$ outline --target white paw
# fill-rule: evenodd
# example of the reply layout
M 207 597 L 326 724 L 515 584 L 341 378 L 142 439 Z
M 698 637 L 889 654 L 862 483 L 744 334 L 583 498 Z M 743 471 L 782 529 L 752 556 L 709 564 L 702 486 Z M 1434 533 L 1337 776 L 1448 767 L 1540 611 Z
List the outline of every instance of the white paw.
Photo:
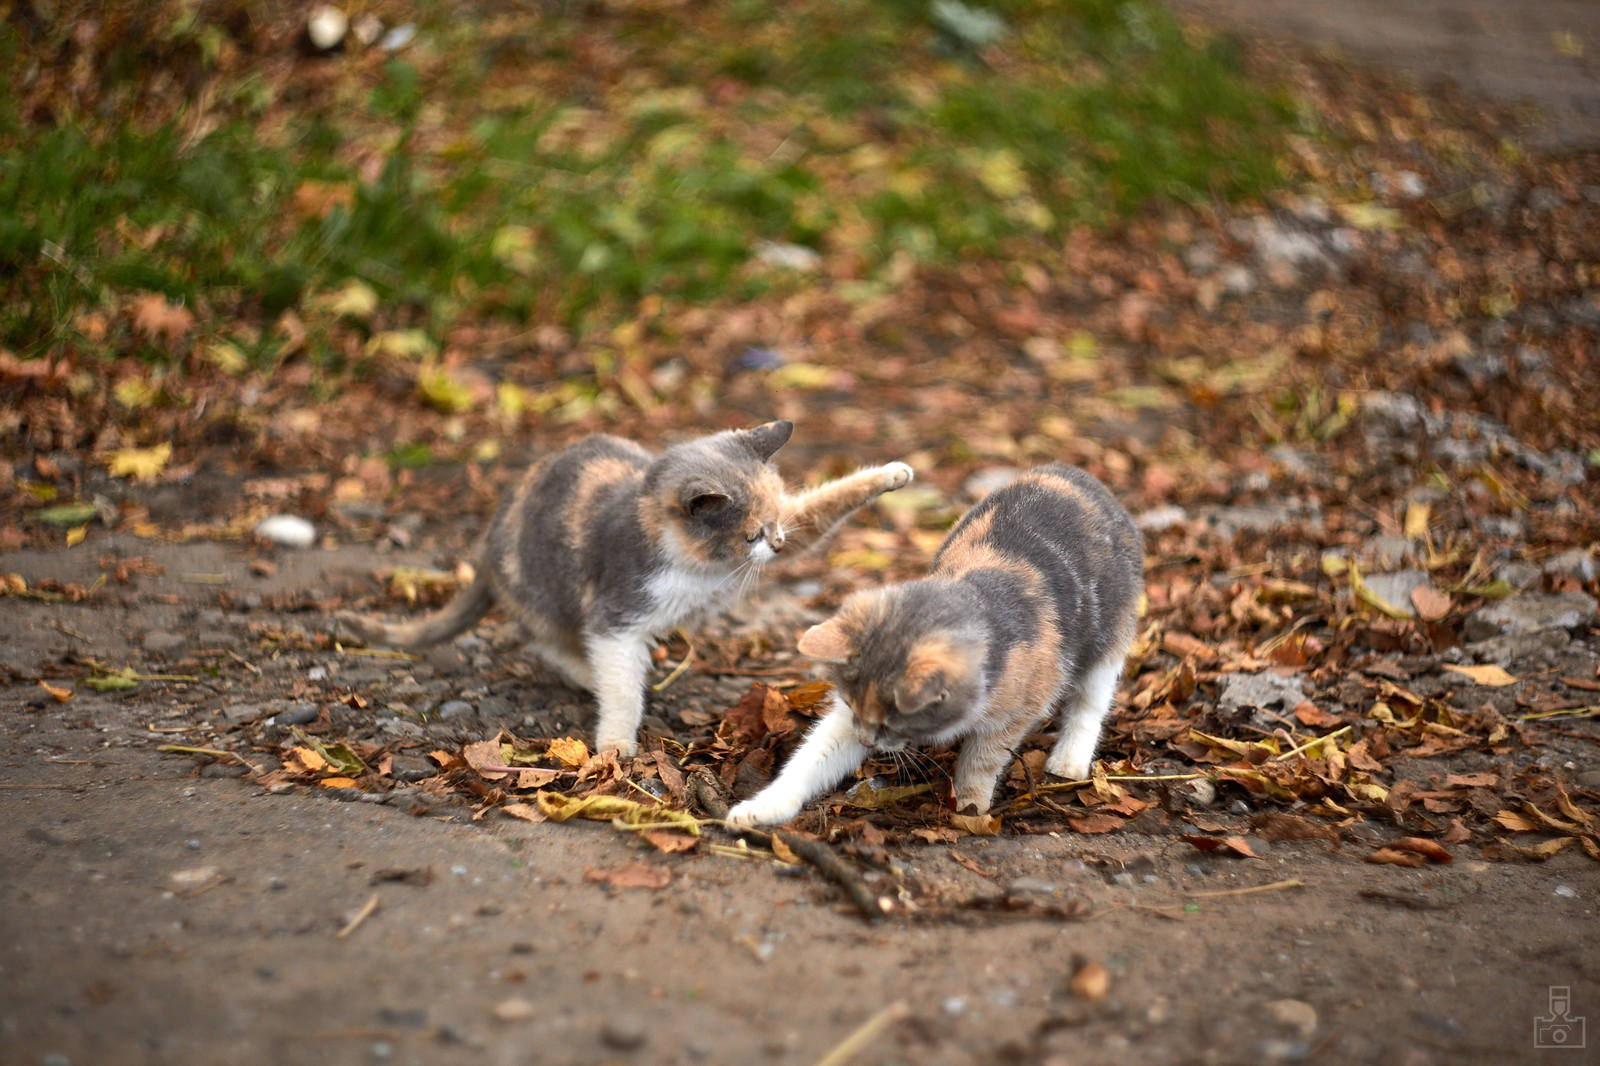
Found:
M 760 794 L 736 805 L 729 812 L 727 821 L 738 826 L 753 826 L 779 824 L 789 821 L 799 813 L 800 804 L 787 802 L 780 799 L 769 799 Z
M 1073 781 L 1086 780 L 1090 778 L 1093 762 L 1092 758 L 1082 758 L 1062 757 L 1049 759 L 1045 765 L 1046 771 L 1050 774 L 1063 779 Z
M 914 478 L 914 471 L 907 463 L 897 461 L 885 465 L 884 470 L 891 490 L 900 488 L 910 483 Z
M 597 739 L 598 751 L 615 751 L 620 758 L 630 758 L 638 754 L 638 744 L 636 738 L 630 736 L 625 738 L 616 737 L 608 738 L 602 737 Z

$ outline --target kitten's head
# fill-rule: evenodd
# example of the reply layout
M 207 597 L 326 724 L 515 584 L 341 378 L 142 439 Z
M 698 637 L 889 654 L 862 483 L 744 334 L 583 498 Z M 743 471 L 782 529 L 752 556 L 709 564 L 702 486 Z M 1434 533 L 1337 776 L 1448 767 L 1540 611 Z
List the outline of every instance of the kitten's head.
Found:
M 803 654 L 826 663 L 825 673 L 852 712 L 857 739 L 869 747 L 884 750 L 947 741 L 966 731 L 981 711 L 988 692 L 984 669 L 989 635 L 967 598 L 955 583 L 933 578 L 851 596 L 835 616 L 803 633 L 797 646 Z
M 789 421 L 775 421 L 746 430 L 726 431 L 670 447 L 650 466 L 644 478 L 642 515 L 650 532 L 684 563 L 703 566 L 736 566 L 748 561 L 760 566 L 782 550 L 787 537 L 779 518 L 784 484 L 768 460 L 790 437 L 793 427 Z

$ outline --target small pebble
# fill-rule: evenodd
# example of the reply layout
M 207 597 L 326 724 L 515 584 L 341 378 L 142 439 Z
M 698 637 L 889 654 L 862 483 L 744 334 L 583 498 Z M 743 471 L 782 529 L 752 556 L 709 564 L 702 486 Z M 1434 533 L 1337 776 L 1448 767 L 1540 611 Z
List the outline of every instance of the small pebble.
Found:
M 1291 999 L 1282 999 L 1269 1002 L 1264 1005 L 1264 1012 L 1277 1023 L 1296 1032 L 1303 1040 L 1309 1040 L 1317 1029 L 1318 1017 L 1315 1008 L 1310 1004 L 1303 1001 Z
M 178 870 L 170 874 L 169 879 L 174 886 L 181 890 L 201 886 L 215 879 L 220 873 L 220 868 L 214 865 L 209 865 Z
M 495 1005 L 491 1012 L 497 1020 L 509 1022 L 524 1020 L 531 1017 L 535 1014 L 535 1007 L 530 1001 L 521 997 L 511 997 Z
M 202 846 L 200 840 L 192 838 L 186 841 L 186 847 L 190 850 L 196 851 L 200 850 Z
M 446 719 L 474 714 L 474 708 L 472 704 L 463 700 L 451 700 L 440 705 L 436 712 L 439 718 Z
M 313 681 L 320 681 L 325 680 L 328 676 L 328 671 L 325 666 L 319 665 L 311 668 L 307 673 L 308 680 Z
M 600 1039 L 605 1045 L 616 1050 L 627 1051 L 641 1047 L 647 1040 L 648 1032 L 642 1020 L 632 1015 L 622 1014 L 606 1018 L 601 1026 Z
M 381 1062 L 389 1061 L 393 1056 L 393 1047 L 388 1041 L 375 1041 L 370 1048 L 370 1054 L 373 1060 Z
M 287 547 L 298 548 L 308 547 L 315 541 L 315 527 L 307 520 L 295 516 L 279 514 L 267 517 L 256 526 L 255 532 L 258 537 Z
M 276 716 L 276 722 L 281 725 L 288 726 L 303 725 L 308 724 L 317 718 L 319 711 L 316 705 L 308 703 L 300 703 L 292 706 L 287 710 Z
M 1555 886 L 1554 894 L 1561 898 L 1570 899 L 1577 898 L 1578 892 L 1570 886 L 1563 884 Z
M 463 876 L 468 873 L 468 869 L 465 865 L 455 864 L 450 867 L 450 872 L 454 875 L 459 876 Z
M 942 1011 L 948 1016 L 953 1018 L 961 1016 L 966 1011 L 966 1000 L 959 996 L 951 996 L 944 999 L 941 1004 Z

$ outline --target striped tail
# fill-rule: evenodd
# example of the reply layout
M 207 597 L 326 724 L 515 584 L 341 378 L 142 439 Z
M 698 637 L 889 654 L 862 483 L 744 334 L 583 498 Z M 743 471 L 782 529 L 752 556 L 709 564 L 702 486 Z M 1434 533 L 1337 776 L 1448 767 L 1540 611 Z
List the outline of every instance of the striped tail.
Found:
M 471 585 L 458 593 L 442 610 L 416 621 L 403 623 L 388 623 L 376 618 L 349 611 L 341 611 L 336 614 L 337 620 L 365 641 L 403 648 L 419 648 L 443 642 L 466 630 L 485 615 L 494 602 L 494 593 L 485 569 L 480 567 Z

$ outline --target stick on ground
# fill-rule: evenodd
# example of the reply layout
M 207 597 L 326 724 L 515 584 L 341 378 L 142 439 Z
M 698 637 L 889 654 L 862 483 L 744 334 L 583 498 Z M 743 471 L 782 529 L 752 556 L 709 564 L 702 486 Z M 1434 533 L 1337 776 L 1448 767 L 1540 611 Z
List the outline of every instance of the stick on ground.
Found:
M 870 922 L 880 919 L 888 910 L 887 901 L 880 899 L 842 859 L 825 842 L 792 834 L 741 828 L 734 831 L 747 838 L 763 844 L 777 838 L 797 856 L 812 866 L 842 889 L 865 919 Z M 727 819 L 728 808 L 715 785 L 702 774 L 697 773 L 691 779 L 691 788 L 700 805 L 714 818 L 720 821 Z

